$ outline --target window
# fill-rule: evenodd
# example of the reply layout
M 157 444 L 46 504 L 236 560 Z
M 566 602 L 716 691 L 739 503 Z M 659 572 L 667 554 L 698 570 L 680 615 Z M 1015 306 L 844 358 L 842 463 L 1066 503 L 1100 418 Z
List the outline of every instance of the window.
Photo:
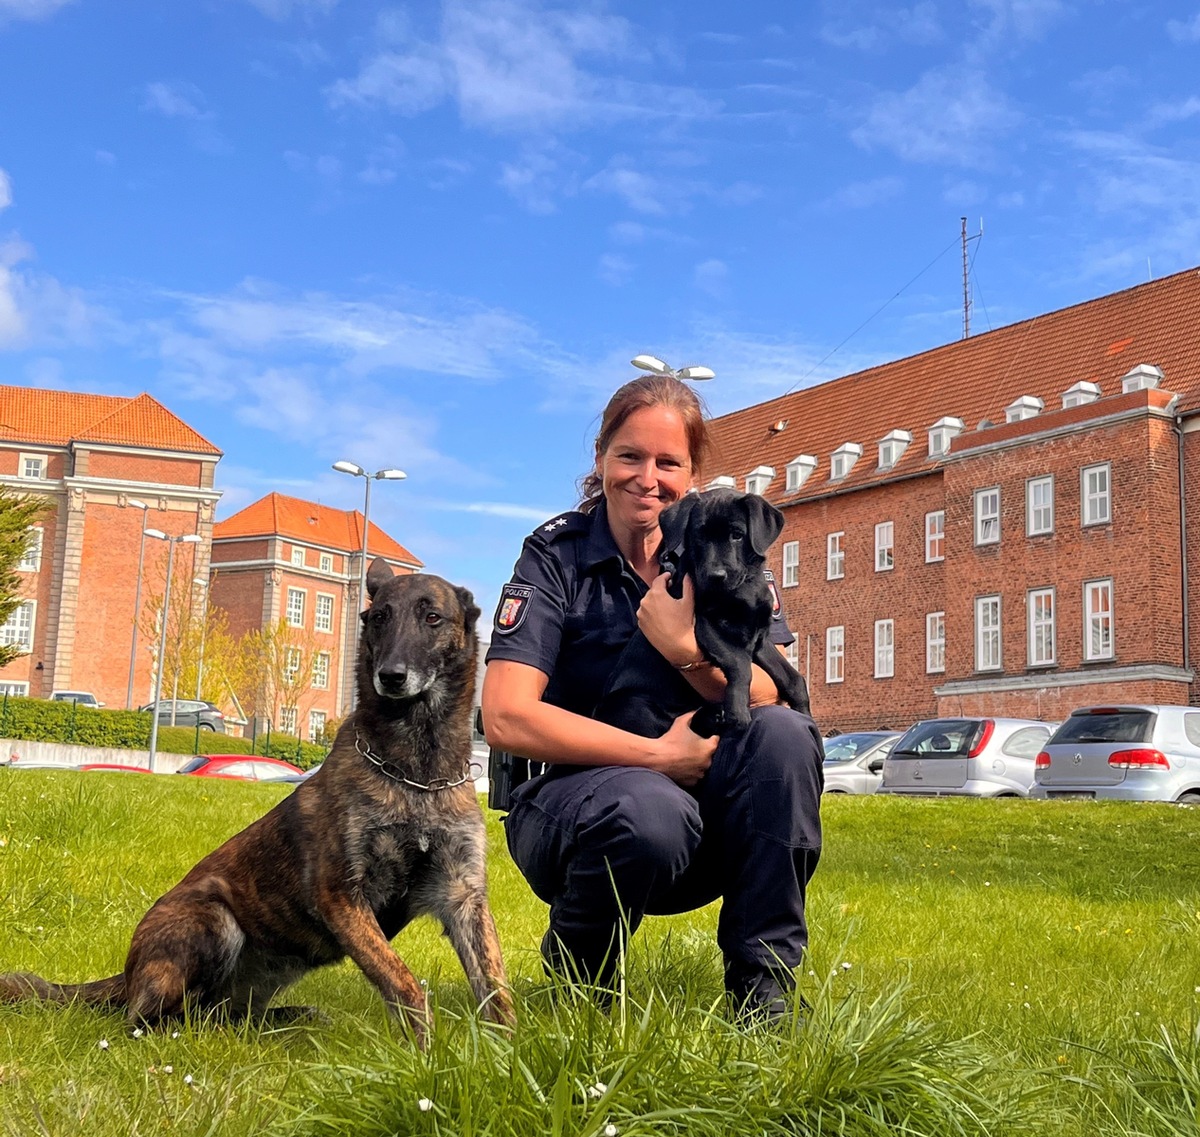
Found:
M 811 455 L 801 454 L 785 466 L 785 492 L 794 492 L 799 490 L 816 467 L 818 463 L 816 458 Z
M 826 640 L 826 684 L 839 683 L 844 680 L 844 626 L 827 627 Z
M 999 596 L 986 596 L 976 598 L 975 610 L 976 670 L 995 670 L 1001 668 L 1001 600 Z
M 945 616 L 944 612 L 927 613 L 926 622 L 926 669 L 927 673 L 945 672 Z
M 939 510 L 925 514 L 925 559 L 927 563 L 945 560 L 944 531 L 944 511 Z
M 1082 518 L 1083 527 L 1111 522 L 1110 465 L 1105 463 L 1083 468 L 1081 476 Z
M 47 459 L 45 455 L 21 453 L 19 456 L 17 473 L 19 478 L 40 480 L 46 478 Z
M 278 728 L 281 732 L 295 735 L 297 715 L 295 707 L 287 707 L 280 710 Z
M 305 564 L 305 549 L 294 545 L 291 550 L 291 563 L 296 566 L 303 567 Z
M 309 714 L 309 739 L 313 742 L 319 742 L 324 741 L 324 734 L 327 714 L 323 711 L 313 710 Z
M 847 442 L 834 451 L 831 458 L 831 466 L 830 481 L 838 480 L 847 476 L 864 450 L 859 443 Z
M 317 593 L 315 601 L 314 622 L 314 630 L 318 632 L 332 632 L 333 618 L 334 596 L 327 594 Z
M 29 682 L 8 681 L 0 682 L 0 696 L 28 696 Z
M 1026 484 L 1027 492 L 1026 510 L 1027 514 L 1027 535 L 1031 536 L 1052 533 L 1054 528 L 1053 489 L 1053 477 L 1048 475 L 1027 480 Z
M 1114 653 L 1113 620 L 1113 588 L 1111 579 L 1084 582 L 1084 658 L 1089 661 L 1113 658 Z
M 894 522 L 888 521 L 875 525 L 875 572 L 892 570 L 894 563 Z
M 323 553 L 320 556 L 319 565 L 321 573 L 331 574 L 333 571 L 333 557 L 331 554 Z
M 302 658 L 302 652 L 297 648 L 286 648 L 284 672 L 285 682 L 290 684 L 294 682 L 300 671 Z
M 798 640 L 793 640 L 793 642 L 785 647 L 785 657 L 790 665 L 794 668 L 799 669 L 799 647 Z
M 43 539 L 43 529 L 39 527 L 30 527 L 29 532 L 29 537 L 24 554 L 16 566 L 18 570 L 23 571 L 38 572 L 40 567 Z
M 330 656 L 329 652 L 319 652 L 314 656 L 313 667 L 312 686 L 316 689 L 327 689 L 329 685 Z
M 760 495 L 765 493 L 775 473 L 774 467 L 758 466 L 745 477 L 745 492 Z
M 783 544 L 783 576 L 782 583 L 784 587 L 793 587 L 799 585 L 799 541 L 790 541 Z
M 1054 590 L 1050 588 L 1030 590 L 1028 594 L 1029 653 L 1028 658 L 1030 667 L 1052 665 L 1056 659 L 1054 599 Z
M 892 431 L 878 442 L 878 468 L 882 470 L 891 469 L 900 459 L 913 438 L 910 432 L 898 429 Z
M 0 645 L 15 645 L 27 652 L 32 651 L 32 643 L 36 601 L 26 600 L 16 606 L 10 614 L 7 621 L 0 627 Z
M 844 575 L 844 560 L 845 556 L 843 546 L 844 532 L 830 533 L 827 538 L 827 580 L 841 579 Z
M 1000 542 L 1000 491 L 998 486 L 976 491 L 974 495 L 975 541 L 976 546 Z
M 894 673 L 894 622 L 890 619 L 876 621 L 874 627 L 875 649 L 875 669 L 874 673 L 876 678 L 892 677 Z
M 963 431 L 965 424 L 961 419 L 951 416 L 946 416 L 939 420 L 928 429 L 928 457 L 933 458 L 944 456 L 950 451 L 953 438 Z
M 289 625 L 297 627 L 302 627 L 304 623 L 305 591 L 297 588 L 287 588 L 286 618 Z
M 1035 759 L 1038 752 L 1043 749 L 1051 733 L 1048 727 L 1041 726 L 1030 726 L 1017 731 L 1007 739 L 1001 748 L 1001 753 L 1008 756 L 1029 759 Z

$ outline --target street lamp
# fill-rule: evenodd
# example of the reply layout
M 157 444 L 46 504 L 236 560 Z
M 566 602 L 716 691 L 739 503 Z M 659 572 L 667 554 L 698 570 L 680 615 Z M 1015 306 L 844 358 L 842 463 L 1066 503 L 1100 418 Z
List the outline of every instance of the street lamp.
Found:
M 201 615 L 202 619 L 197 669 L 196 690 L 195 696 L 196 700 L 201 700 L 201 695 L 208 608 L 208 579 L 203 577 L 194 577 L 193 586 L 204 590 L 204 604 Z
M 387 468 L 370 474 L 362 467 L 346 460 L 338 460 L 331 467 L 336 471 L 364 479 L 365 489 L 363 519 L 362 554 L 360 568 L 360 590 L 359 597 L 360 609 L 365 606 L 369 524 L 370 493 L 372 480 L 402 480 L 406 478 L 406 473 L 398 469 Z M 352 706 L 356 701 L 356 689 L 352 687 Z M 358 622 L 356 636 L 361 633 L 361 622 Z
M 165 657 L 167 628 L 173 564 L 173 554 L 175 545 L 179 543 L 198 544 L 203 539 L 197 534 L 187 534 L 179 536 L 171 536 L 160 530 L 145 528 L 142 535 L 168 542 L 168 560 L 165 589 L 160 621 L 160 640 L 152 709 L 152 717 L 148 765 L 150 772 L 154 772 L 157 744 L 159 713 Z
M 640 354 L 630 361 L 633 366 L 656 375 L 670 377 L 676 379 L 698 381 L 715 379 L 715 372 L 708 367 L 697 365 L 692 365 L 677 369 L 671 367 L 662 360 L 655 356 L 647 354 Z
M 135 668 L 141 593 L 143 574 L 147 514 L 150 507 L 147 503 L 135 498 L 127 498 L 125 504 L 143 511 L 137 575 L 136 581 L 134 613 L 127 690 L 126 709 L 132 709 Z

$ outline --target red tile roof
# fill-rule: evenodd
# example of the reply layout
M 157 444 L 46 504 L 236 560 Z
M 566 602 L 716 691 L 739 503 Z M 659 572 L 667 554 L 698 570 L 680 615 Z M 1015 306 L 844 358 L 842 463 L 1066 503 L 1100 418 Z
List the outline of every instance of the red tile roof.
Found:
M 73 442 L 103 443 L 220 456 L 220 450 L 145 392 L 132 398 L 13 386 L 0 386 L 0 438 L 37 445 L 65 446 Z
M 213 540 L 277 535 L 347 553 L 361 552 L 363 540 L 363 514 L 359 511 L 346 511 L 276 493 L 271 493 L 214 526 Z M 372 522 L 369 527 L 368 553 L 421 568 L 424 563 Z
M 936 468 L 939 462 L 928 458 L 927 429 L 946 415 L 963 419 L 966 431 L 951 445 L 951 453 L 963 449 L 983 420 L 1004 427 L 1006 406 L 1024 394 L 1042 398 L 1046 415 L 1061 408 L 1061 394 L 1082 379 L 1099 384 L 1102 398 L 1084 409 L 1087 418 L 1107 413 L 1110 399 L 1121 394 L 1120 377 L 1140 363 L 1157 365 L 1165 373 L 1160 387 L 1180 395 L 1179 412 L 1200 412 L 1200 269 L 1193 269 L 795 392 L 712 420 L 715 457 L 706 467 L 703 480 L 730 474 L 743 489 L 745 475 L 761 464 L 776 470 L 766 496 L 773 501 L 786 503 Z M 914 439 L 898 463 L 887 471 L 877 470 L 877 442 L 895 428 L 910 431 Z M 829 481 L 831 453 L 847 441 L 862 444 L 863 453 L 848 476 L 835 484 Z M 784 494 L 786 464 L 801 454 L 815 455 L 819 464 L 798 493 Z M 788 422 L 781 432 L 770 431 L 780 419 Z M 1035 420 L 1020 425 L 1027 430 L 1037 425 Z

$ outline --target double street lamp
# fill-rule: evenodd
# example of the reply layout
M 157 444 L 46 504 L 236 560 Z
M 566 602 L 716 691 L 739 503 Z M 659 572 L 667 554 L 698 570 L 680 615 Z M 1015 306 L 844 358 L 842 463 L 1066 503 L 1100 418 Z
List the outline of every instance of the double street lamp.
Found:
M 198 544 L 203 540 L 199 535 L 191 534 L 172 536 L 160 530 L 145 528 L 142 535 L 168 542 L 168 561 L 164 597 L 160 617 L 160 639 L 152 708 L 152 716 L 148 764 L 150 772 L 154 772 L 157 744 L 160 707 L 165 656 L 173 564 L 173 556 L 175 545 L 179 543 Z
M 715 379 L 715 373 L 711 368 L 698 365 L 692 365 L 677 369 L 673 368 L 657 357 L 649 354 L 640 354 L 630 361 L 633 366 L 650 373 L 675 379 L 697 381 Z

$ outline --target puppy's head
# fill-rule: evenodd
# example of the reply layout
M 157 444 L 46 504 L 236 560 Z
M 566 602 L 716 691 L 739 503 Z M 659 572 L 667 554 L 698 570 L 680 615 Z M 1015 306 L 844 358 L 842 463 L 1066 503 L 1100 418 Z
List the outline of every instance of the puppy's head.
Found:
M 372 604 L 361 616 L 363 624 L 359 660 L 359 683 L 385 699 L 406 700 L 443 693 L 445 679 L 456 677 L 465 667 L 473 671 L 477 648 L 476 623 L 480 613 L 469 590 L 453 585 L 437 576 L 422 574 L 395 576 L 386 561 L 377 557 L 368 570 L 367 591 Z
M 782 530 L 784 516 L 760 496 L 727 489 L 719 489 L 687 496 L 664 512 L 660 521 L 664 553 L 681 549 L 680 568 L 692 574 L 697 591 L 737 589 L 749 576 L 760 574 L 766 551 Z

